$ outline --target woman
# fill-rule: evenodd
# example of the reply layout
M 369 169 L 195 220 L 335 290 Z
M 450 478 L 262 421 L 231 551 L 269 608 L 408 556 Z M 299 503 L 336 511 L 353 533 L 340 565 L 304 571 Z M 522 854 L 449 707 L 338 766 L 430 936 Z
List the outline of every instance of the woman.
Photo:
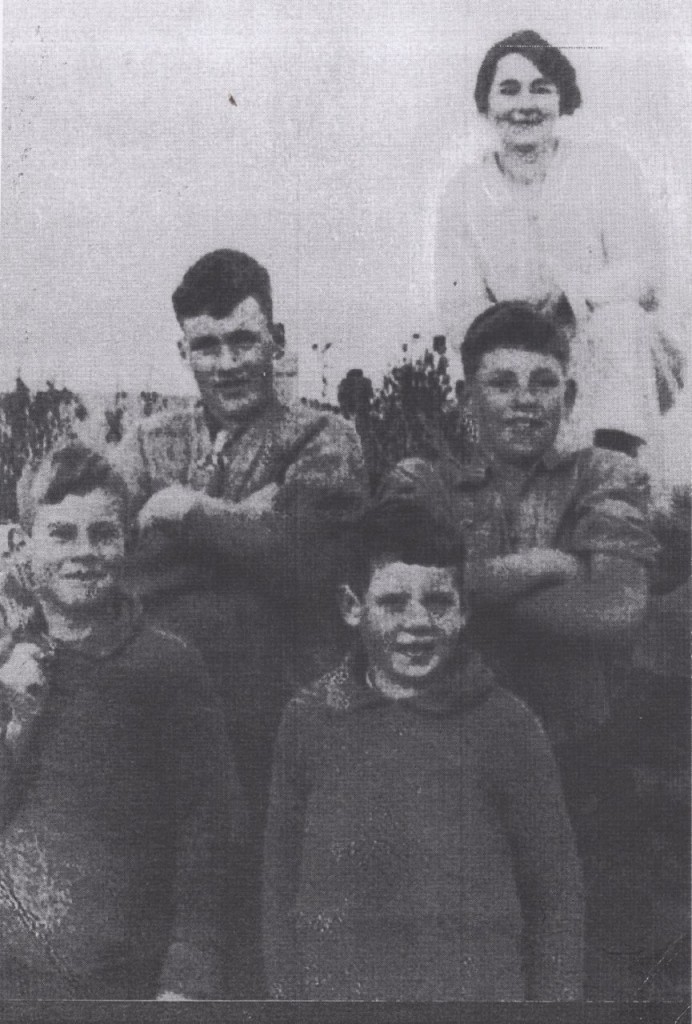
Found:
M 666 338 L 660 313 L 661 287 L 658 271 L 661 261 L 647 200 L 636 170 L 624 153 L 566 139 L 562 124 L 582 103 L 575 72 L 567 58 L 533 31 L 520 31 L 496 44 L 487 52 L 478 73 L 475 91 L 476 106 L 495 132 L 495 144 L 478 165 L 465 167 L 448 188 L 438 214 L 436 279 L 439 327 L 457 347 L 467 326 L 490 302 L 522 298 L 562 312 L 575 328 L 572 346 L 573 374 L 580 390 L 567 441 L 572 445 L 596 443 L 635 454 L 642 443 L 653 439 L 661 413 L 671 406 L 681 385 L 679 356 Z

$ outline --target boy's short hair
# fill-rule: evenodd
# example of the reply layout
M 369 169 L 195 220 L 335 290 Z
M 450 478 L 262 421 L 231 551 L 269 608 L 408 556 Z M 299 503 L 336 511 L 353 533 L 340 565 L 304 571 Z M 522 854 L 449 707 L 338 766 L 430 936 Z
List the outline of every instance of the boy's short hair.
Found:
M 173 294 L 172 301 L 176 317 L 180 323 L 185 319 L 205 314 L 217 319 L 225 318 L 242 302 L 249 297 L 254 297 L 271 326 L 273 317 L 271 287 L 269 275 L 266 269 L 250 256 L 242 252 L 228 249 L 220 249 L 206 254 L 187 270 L 181 283 Z
M 97 489 L 102 489 L 111 494 L 121 503 L 123 522 L 127 530 L 129 526 L 129 493 L 125 482 L 105 456 L 81 443 L 71 443 L 55 449 L 36 462 L 31 463 L 25 468 L 17 485 L 17 500 L 20 523 L 26 533 L 31 533 L 37 509 L 40 505 L 60 503 L 68 495 L 84 496 Z
M 392 498 L 371 500 L 355 525 L 353 543 L 351 547 L 349 582 L 357 592 L 362 593 L 367 589 L 375 562 L 383 560 L 399 561 L 411 564 L 453 569 L 460 589 L 465 558 L 465 548 L 461 531 L 448 515 L 436 513 L 422 502 Z
M 570 352 L 568 333 L 569 325 L 560 321 L 554 316 L 539 310 L 527 301 L 503 301 L 490 306 L 473 321 L 466 333 L 461 346 L 461 356 L 465 379 L 469 380 L 477 373 L 485 354 L 499 348 L 512 348 L 535 352 L 554 357 L 566 372 L 569 366 Z
M 508 54 L 516 53 L 529 60 L 546 80 L 554 84 L 558 90 L 560 100 L 559 111 L 560 115 L 571 115 L 581 106 L 581 95 L 577 82 L 575 68 L 559 49 L 549 43 L 533 30 L 522 30 L 507 37 L 492 46 L 485 55 L 478 72 L 474 93 L 474 97 L 478 111 L 482 114 L 487 114 L 489 95 L 499 61 Z

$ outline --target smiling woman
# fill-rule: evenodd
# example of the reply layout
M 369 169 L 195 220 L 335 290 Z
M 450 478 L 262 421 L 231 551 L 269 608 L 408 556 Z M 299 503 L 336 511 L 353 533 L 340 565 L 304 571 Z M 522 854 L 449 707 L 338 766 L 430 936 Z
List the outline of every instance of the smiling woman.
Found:
M 574 69 L 565 56 L 534 32 L 523 30 L 491 47 L 480 66 L 475 91 L 476 107 L 495 133 L 495 142 L 479 164 L 467 166 L 449 186 L 438 214 L 436 284 L 438 296 L 438 329 L 458 345 L 469 322 L 489 304 L 518 298 L 560 313 L 575 324 L 571 368 L 578 387 L 576 409 L 566 439 L 572 448 L 607 438 L 632 454 L 644 442 L 655 443 L 660 432 L 660 417 L 674 401 L 680 386 L 671 340 L 661 314 L 663 295 L 658 245 L 647 198 L 634 166 L 624 153 L 587 144 L 577 147 L 565 134 L 563 123 L 582 103 Z

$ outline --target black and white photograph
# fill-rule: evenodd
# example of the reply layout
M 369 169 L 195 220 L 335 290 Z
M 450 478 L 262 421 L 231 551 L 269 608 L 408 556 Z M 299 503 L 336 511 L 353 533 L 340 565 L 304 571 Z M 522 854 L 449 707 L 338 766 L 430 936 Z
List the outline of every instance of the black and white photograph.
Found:
M 2 29 L 0 400 L 0 1022 L 246 1022 L 250 1024 L 682 1024 L 690 1019 L 690 679 L 692 504 L 692 9 L 682 0 L 455 0 L 120 0 L 3 0 Z

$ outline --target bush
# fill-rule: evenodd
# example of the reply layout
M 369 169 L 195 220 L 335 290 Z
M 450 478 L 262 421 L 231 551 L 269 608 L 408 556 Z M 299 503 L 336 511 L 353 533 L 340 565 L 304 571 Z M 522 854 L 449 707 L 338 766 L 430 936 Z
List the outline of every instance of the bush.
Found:
M 460 395 L 453 393 L 448 371 L 444 337 L 438 336 L 433 339 L 433 349 L 414 362 L 406 362 L 394 368 L 385 376 L 381 387 L 376 391 L 360 369 L 351 369 L 340 383 L 338 391 L 339 408 L 343 415 L 354 422 L 362 443 L 371 485 L 374 489 L 388 469 L 404 457 L 419 456 L 433 459 L 452 456 L 463 457 L 470 443 L 469 432 L 459 404 Z
M 0 521 L 16 521 L 17 515 L 16 496 L 16 485 L 27 462 L 42 457 L 58 440 L 76 438 L 75 423 L 87 418 L 87 410 L 77 395 L 67 388 L 57 389 L 53 382 L 47 382 L 46 389 L 32 393 L 21 379 L 17 378 L 14 391 L 0 395 Z

